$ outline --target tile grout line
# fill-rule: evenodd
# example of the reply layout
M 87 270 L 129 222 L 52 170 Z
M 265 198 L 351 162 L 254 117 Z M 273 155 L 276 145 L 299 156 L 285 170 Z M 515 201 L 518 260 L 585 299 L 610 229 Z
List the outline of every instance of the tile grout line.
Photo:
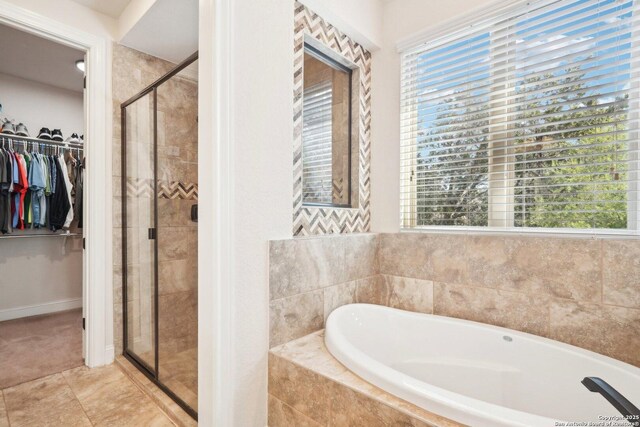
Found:
M 146 396 L 150 399 L 153 404 L 160 410 L 171 423 L 177 427 L 181 426 L 164 410 L 162 406 L 158 401 L 156 395 L 155 397 L 151 391 L 152 390 L 148 390 L 140 384 L 133 377 L 128 371 L 117 362 L 114 362 L 114 365 L 116 365 L 122 374 L 137 388 Z
M 9 427 L 11 427 L 11 422 L 9 416 L 9 412 L 5 396 L 4 395 L 4 390 L 0 390 L 0 395 L 2 398 L 8 424 Z
M 67 386 L 71 391 L 74 397 L 79 404 L 82 411 L 85 416 L 91 425 L 91 426 L 95 426 L 95 425 L 92 419 L 88 415 L 84 406 L 71 385 L 64 374 L 65 371 L 64 371 L 60 373 L 64 381 Z

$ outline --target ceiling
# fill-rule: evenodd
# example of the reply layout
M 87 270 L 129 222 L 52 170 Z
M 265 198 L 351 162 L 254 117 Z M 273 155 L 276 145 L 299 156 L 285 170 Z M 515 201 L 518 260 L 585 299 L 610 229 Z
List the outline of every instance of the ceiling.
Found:
M 92 9 L 93 10 L 99 12 L 117 19 L 121 14 L 122 12 L 130 2 L 132 0 L 71 0 Z
M 0 63 L 0 72 L 21 78 L 38 82 L 77 92 L 83 92 L 83 73 L 78 70 L 75 65 L 76 61 L 84 58 L 84 52 L 56 43 L 4 25 L 0 25 L 0 52 L 2 52 L 2 59 Z
M 198 0 L 180 0 L 180 5 L 176 8 L 176 0 L 156 0 L 146 13 L 119 42 L 126 46 L 174 63 L 179 63 L 198 50 Z

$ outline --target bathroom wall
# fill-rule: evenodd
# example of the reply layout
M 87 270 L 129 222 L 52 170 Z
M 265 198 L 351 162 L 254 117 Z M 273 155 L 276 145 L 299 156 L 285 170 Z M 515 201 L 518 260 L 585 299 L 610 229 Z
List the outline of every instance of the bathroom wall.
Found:
M 433 298 L 433 313 L 473 320 L 523 331 L 569 343 L 640 366 L 640 243 L 637 239 L 579 238 L 543 236 L 437 234 L 425 233 L 380 234 L 379 241 L 379 256 L 380 272 L 384 279 L 380 283 L 380 291 L 391 299 L 395 296 L 389 284 L 402 283 L 407 300 L 425 300 L 419 311 L 430 312 L 428 298 Z
M 334 307 L 353 302 L 370 302 L 408 310 L 460 318 L 501 326 L 550 338 L 594 351 L 640 366 L 640 265 L 640 244 L 637 239 L 587 238 L 511 235 L 478 235 L 423 233 L 394 233 L 375 235 L 371 234 L 326 238 L 295 239 L 271 242 L 270 270 L 271 316 L 271 347 L 322 328 L 324 319 Z
M 36 137 L 41 127 L 46 127 L 50 129 L 61 129 L 65 139 L 73 133 L 80 135 L 84 134 L 84 116 L 83 93 L 68 90 L 6 74 L 0 73 L 0 88 L 2 108 L 2 116 L 15 120 L 15 125 L 21 122 L 26 125 L 32 137 Z M 82 80 L 82 73 L 78 70 L 78 79 Z
M 198 87 L 196 82 L 177 75 L 158 88 L 158 175 L 159 183 L 158 214 L 159 314 L 160 364 L 167 357 L 179 352 L 197 347 L 197 223 L 190 220 L 191 205 L 198 203 L 198 154 L 197 147 Z

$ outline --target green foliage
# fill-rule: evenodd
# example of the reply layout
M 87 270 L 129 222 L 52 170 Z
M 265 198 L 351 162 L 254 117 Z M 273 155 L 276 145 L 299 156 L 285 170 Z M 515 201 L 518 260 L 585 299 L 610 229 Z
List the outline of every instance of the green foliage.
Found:
M 514 226 L 521 227 L 573 228 L 627 228 L 628 135 L 626 129 L 627 95 L 598 104 L 597 89 L 590 88 L 580 68 L 569 68 L 559 75 L 546 74 L 528 78 L 515 89 L 517 95 L 509 107 L 508 144 L 510 148 L 504 157 L 508 166 L 506 186 L 512 185 Z M 471 107 L 460 95 L 454 95 L 437 106 L 437 116 L 418 137 L 419 149 L 416 170 L 418 225 L 452 225 L 483 226 L 488 225 L 490 124 L 489 102 Z M 490 184 L 502 187 L 506 184 L 501 180 Z

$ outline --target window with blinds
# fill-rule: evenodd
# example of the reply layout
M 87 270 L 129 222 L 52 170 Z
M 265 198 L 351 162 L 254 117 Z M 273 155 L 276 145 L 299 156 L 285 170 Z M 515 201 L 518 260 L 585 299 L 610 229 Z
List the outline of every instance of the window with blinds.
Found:
M 401 108 L 401 212 L 403 228 L 427 226 L 470 226 L 508 228 L 637 229 L 638 111 L 640 49 L 637 4 L 629 0 L 558 0 L 532 2 L 443 37 L 423 43 L 402 53 Z
M 310 86 L 304 89 L 303 98 L 303 135 L 302 139 L 303 175 L 303 200 L 314 203 L 332 203 L 332 80 L 330 79 L 315 85 Z

